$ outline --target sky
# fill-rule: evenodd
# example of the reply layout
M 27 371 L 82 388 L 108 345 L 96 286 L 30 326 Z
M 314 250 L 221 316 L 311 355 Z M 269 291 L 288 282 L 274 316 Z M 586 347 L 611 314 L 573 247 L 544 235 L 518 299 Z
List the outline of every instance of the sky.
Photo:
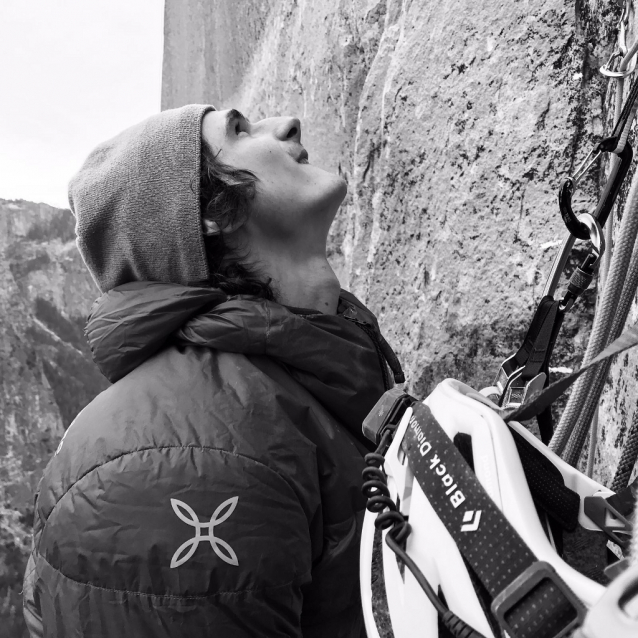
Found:
M 67 184 L 93 147 L 131 125 L 160 110 L 164 0 L 0 0 L 0 199 L 23 199 L 68 208 Z

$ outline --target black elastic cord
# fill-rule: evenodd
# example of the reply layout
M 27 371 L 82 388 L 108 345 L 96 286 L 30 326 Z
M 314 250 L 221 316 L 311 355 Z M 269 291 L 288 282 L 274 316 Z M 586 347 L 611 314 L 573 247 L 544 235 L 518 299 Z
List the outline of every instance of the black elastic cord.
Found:
M 484 636 L 462 620 L 447 607 L 442 602 L 416 564 L 392 537 L 391 531 L 386 534 L 386 543 L 392 550 L 405 564 L 411 572 L 423 590 L 430 601 L 436 609 L 444 625 L 458 638 L 485 638 Z
M 405 518 L 398 510 L 397 506 L 391 498 L 387 484 L 387 477 L 383 470 L 384 456 L 391 442 L 394 431 L 386 430 L 383 434 L 380 442 L 375 452 L 370 453 L 365 456 L 366 467 L 363 471 L 363 480 L 362 493 L 367 498 L 366 508 L 373 513 L 377 513 L 375 527 L 380 530 L 387 529 L 386 543 L 410 570 L 428 598 L 435 608 L 442 622 L 455 638 L 486 638 L 461 619 L 448 608 L 434 591 L 422 572 L 406 552 L 404 548 L 411 529 Z

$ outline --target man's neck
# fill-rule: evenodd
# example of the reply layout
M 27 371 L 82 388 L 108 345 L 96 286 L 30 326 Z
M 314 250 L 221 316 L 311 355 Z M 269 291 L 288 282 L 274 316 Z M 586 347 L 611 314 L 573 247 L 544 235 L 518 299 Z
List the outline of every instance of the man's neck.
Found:
M 324 314 L 336 314 L 340 290 L 340 284 L 338 279 L 325 256 L 319 256 L 297 260 L 291 259 L 289 255 L 276 255 L 267 260 L 266 269 L 269 276 L 273 279 L 272 283 L 277 295 L 277 301 L 283 305 L 302 308 L 315 309 Z

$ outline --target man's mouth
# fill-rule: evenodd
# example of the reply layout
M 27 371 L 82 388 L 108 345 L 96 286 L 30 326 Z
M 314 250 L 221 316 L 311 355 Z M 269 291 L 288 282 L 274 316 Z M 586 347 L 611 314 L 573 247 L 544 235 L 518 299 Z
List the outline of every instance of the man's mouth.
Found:
M 308 152 L 304 149 L 300 154 L 296 161 L 299 163 L 306 164 L 310 163 L 308 161 Z

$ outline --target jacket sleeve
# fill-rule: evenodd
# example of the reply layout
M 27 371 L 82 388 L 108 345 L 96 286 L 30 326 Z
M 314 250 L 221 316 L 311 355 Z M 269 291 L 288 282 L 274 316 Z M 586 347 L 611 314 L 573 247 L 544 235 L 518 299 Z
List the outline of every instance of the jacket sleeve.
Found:
M 36 571 L 35 566 L 35 555 L 32 551 L 29 558 L 26 569 L 23 584 L 23 614 L 28 632 L 29 638 L 42 638 L 43 632 L 42 620 L 40 610 L 34 599 L 34 583 Z
M 34 554 L 33 599 L 42 619 L 45 637 L 54 638 L 76 635 L 88 638 L 120 638 L 124 635 L 158 638 L 191 638 L 210 636 L 229 638 L 301 636 L 302 587 L 309 583 L 312 558 L 310 520 L 320 515 L 320 507 L 313 511 L 297 491 L 293 481 L 254 459 L 219 449 L 178 445 L 138 450 L 107 461 L 79 479 L 48 509 L 45 484 L 36 513 L 42 523 Z

